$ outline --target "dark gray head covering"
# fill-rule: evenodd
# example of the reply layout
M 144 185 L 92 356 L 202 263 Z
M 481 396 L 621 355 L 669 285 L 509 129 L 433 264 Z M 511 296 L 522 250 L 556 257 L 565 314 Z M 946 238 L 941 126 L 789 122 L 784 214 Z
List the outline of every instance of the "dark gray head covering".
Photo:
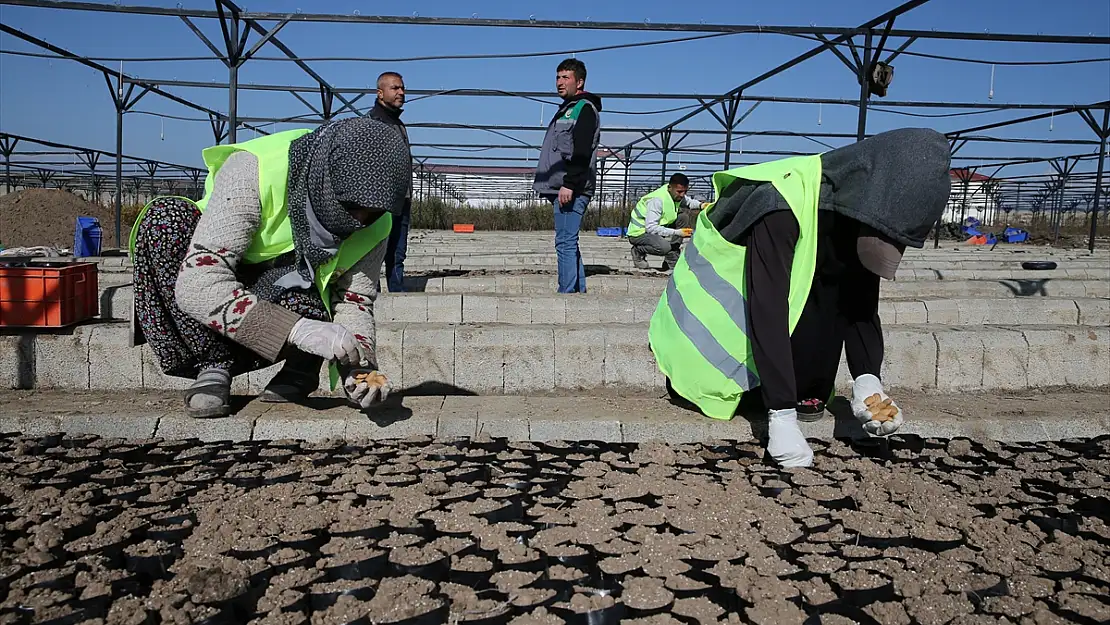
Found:
M 407 149 L 400 135 L 381 122 L 364 116 L 332 122 L 294 140 L 290 147 L 287 204 L 294 242 L 295 264 L 266 271 L 252 290 L 271 300 L 290 288 L 312 291 L 316 269 L 334 256 L 343 240 L 364 226 L 345 209 L 345 204 L 384 212 L 395 212 L 403 203 L 410 175 Z
M 818 209 L 842 214 L 862 224 L 858 252 L 866 267 L 880 276 L 892 278 L 905 246 L 921 248 L 933 225 L 942 214 L 950 193 L 950 149 L 946 138 L 935 130 L 920 128 L 909 128 L 884 132 L 859 142 L 821 154 L 823 180 Z M 769 212 L 790 209 L 782 197 L 770 184 L 754 184 L 741 180 L 722 191 L 722 196 L 709 214 L 709 218 L 725 238 L 736 244 L 748 229 Z

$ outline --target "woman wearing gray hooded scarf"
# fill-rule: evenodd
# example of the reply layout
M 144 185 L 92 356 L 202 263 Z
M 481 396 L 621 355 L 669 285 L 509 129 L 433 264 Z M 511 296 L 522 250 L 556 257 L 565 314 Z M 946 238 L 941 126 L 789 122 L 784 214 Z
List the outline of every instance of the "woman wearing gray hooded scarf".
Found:
M 884 391 L 881 374 L 884 346 L 878 311 L 880 278 L 892 280 L 906 246 L 921 248 L 950 195 L 950 152 L 946 137 L 929 129 L 899 129 L 823 154 L 785 159 L 713 174 L 718 200 L 701 214 L 693 240 L 687 245 L 651 321 L 650 343 L 672 394 L 691 402 L 710 418 L 731 419 L 745 394 L 757 388 L 769 418 L 768 454 L 783 467 L 809 466 L 814 456 L 797 423 L 799 413 L 819 414 L 833 391 L 842 349 L 853 379 L 852 412 L 869 434 L 884 436 L 894 432 L 905 422 L 903 412 Z
M 411 169 L 408 152 L 399 135 L 380 122 L 366 117 L 331 122 L 314 130 L 291 130 L 232 145 L 216 145 L 203 151 L 208 172 L 204 197 L 197 202 L 175 197 L 157 197 L 144 208 L 132 231 L 130 248 L 134 267 L 133 345 L 149 342 L 164 374 L 194 379 L 185 394 L 186 413 L 197 418 L 228 416 L 231 377 L 284 360 L 284 366 L 264 390 L 262 401 L 301 401 L 318 388 L 321 363 L 329 361 L 333 388 L 340 379 L 350 401 L 363 409 L 386 398 L 391 388 L 387 377 L 378 372 L 373 309 L 392 214 L 402 206 Z

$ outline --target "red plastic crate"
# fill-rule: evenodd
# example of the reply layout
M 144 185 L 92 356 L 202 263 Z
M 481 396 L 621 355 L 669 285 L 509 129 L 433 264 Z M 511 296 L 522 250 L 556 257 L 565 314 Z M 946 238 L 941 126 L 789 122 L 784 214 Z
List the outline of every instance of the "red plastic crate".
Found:
M 6 266 L 0 263 L 0 327 L 65 327 L 99 315 L 98 269 L 96 263 L 72 262 L 31 263 L 21 266 Z
M 474 224 L 453 224 L 453 231 L 457 233 L 473 233 L 475 228 Z

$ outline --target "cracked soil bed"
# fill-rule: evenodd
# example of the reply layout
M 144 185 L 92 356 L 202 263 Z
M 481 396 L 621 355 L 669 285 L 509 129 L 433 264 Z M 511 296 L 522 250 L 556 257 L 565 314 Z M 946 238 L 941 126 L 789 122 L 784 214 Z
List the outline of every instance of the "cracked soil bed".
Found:
M 762 448 L 746 443 L 662 446 L 579 443 L 511 443 L 498 439 L 436 441 L 425 437 L 369 444 L 276 442 L 256 443 L 100 439 L 90 436 L 0 437 L 0 623 L 89 623 L 100 625 L 275 623 L 322 625 L 361 623 L 842 623 L 894 625 L 1106 623 L 1110 617 L 1110 437 L 1049 443 L 1000 443 L 897 436 L 882 442 L 815 441 L 815 467 L 785 471 L 764 463 Z

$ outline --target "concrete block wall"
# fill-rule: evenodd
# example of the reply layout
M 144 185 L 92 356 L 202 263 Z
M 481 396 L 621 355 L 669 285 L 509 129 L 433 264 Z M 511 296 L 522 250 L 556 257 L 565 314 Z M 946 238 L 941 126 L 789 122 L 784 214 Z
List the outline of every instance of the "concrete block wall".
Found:
M 656 393 L 662 390 L 664 380 L 647 345 L 647 324 L 508 324 L 383 323 L 378 327 L 379 364 L 392 378 L 395 386 L 443 393 L 443 388 L 487 394 L 522 394 L 604 388 Z M 894 325 L 887 328 L 884 378 L 894 387 L 948 391 L 1041 388 L 1067 385 L 1088 388 L 1110 387 L 1110 329 L 1104 325 L 982 326 Z M 149 389 L 183 389 L 189 381 L 164 375 L 150 347 L 128 348 L 125 323 L 84 325 L 69 333 L 0 337 L 0 374 L 8 388 L 47 388 L 108 390 Z M 237 377 L 232 386 L 236 393 L 258 393 L 278 369 L 278 365 Z M 842 365 L 840 385 L 847 383 L 847 367 Z M 326 370 L 321 370 L 321 389 L 327 388 Z

